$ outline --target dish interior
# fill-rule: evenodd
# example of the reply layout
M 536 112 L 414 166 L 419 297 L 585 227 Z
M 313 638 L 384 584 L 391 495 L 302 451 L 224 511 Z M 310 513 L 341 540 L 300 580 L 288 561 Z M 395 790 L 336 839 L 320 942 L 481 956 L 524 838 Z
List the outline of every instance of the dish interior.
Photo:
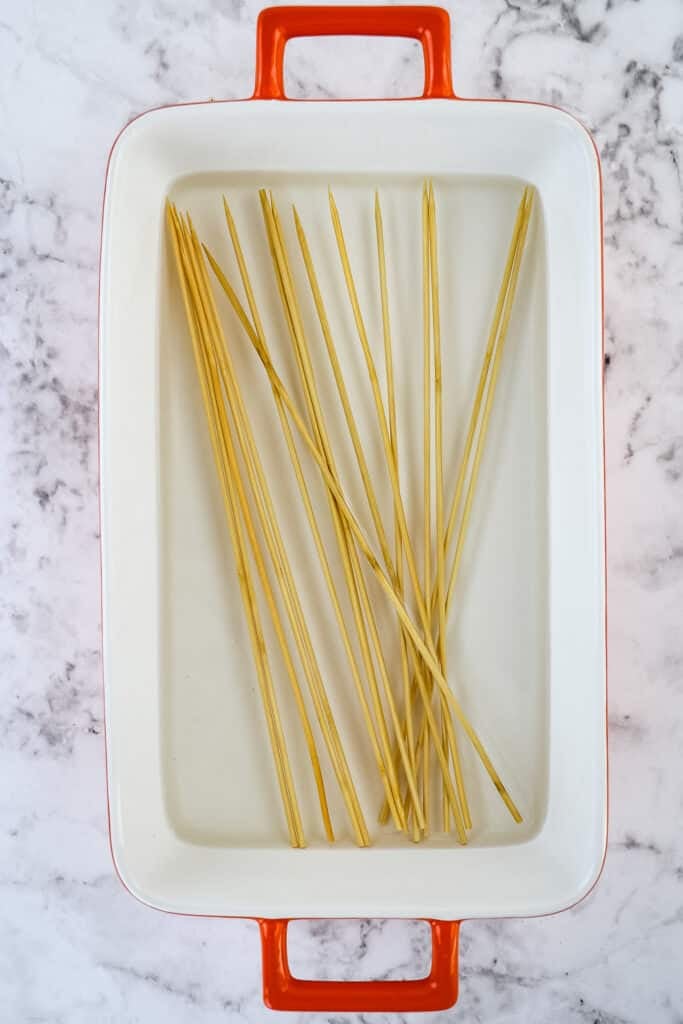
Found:
M 286 847 L 287 839 L 231 549 L 179 288 L 162 220 L 158 313 L 159 561 L 159 626 L 161 763 L 167 820 L 180 841 L 212 847 Z M 521 826 L 512 821 L 461 729 L 458 734 L 474 822 L 472 846 L 510 846 L 526 842 L 542 828 L 548 796 L 549 676 L 549 510 L 546 250 L 543 211 L 537 199 L 506 345 L 460 574 L 448 623 L 448 679 L 524 816 Z M 340 359 L 389 537 L 392 542 L 391 492 L 370 387 L 345 288 L 328 211 L 327 187 L 331 185 L 340 210 L 361 305 L 384 394 L 385 380 L 373 212 L 374 188 L 380 189 L 386 242 L 402 490 L 420 572 L 423 562 L 421 179 L 413 175 L 370 177 L 225 173 L 181 176 L 169 192 L 178 208 L 189 210 L 200 234 L 233 282 L 239 280 L 223 219 L 221 194 L 230 200 L 249 263 L 274 362 L 302 410 L 293 352 L 279 304 L 256 189 L 271 187 L 282 216 L 327 423 L 350 502 L 376 551 L 378 547 L 298 250 L 289 207 L 295 202 L 309 239 Z M 436 176 L 443 365 L 445 498 L 450 507 L 475 390 L 523 182 L 510 177 Z M 338 630 L 331 611 L 266 376 L 231 310 L 216 288 L 219 306 L 321 667 L 375 847 L 391 849 L 407 842 L 392 829 L 375 823 L 383 795 Z M 326 847 L 306 750 L 279 655 L 273 655 L 274 674 L 309 845 Z M 396 692 L 401 690 L 396 616 L 369 572 L 369 587 Z M 324 487 L 303 443 L 298 446 L 336 580 L 342 578 Z M 342 845 L 351 845 L 350 831 L 320 733 L 316 729 L 335 829 Z M 456 844 L 435 827 L 426 844 L 436 847 Z M 267 628 L 269 651 L 277 649 Z

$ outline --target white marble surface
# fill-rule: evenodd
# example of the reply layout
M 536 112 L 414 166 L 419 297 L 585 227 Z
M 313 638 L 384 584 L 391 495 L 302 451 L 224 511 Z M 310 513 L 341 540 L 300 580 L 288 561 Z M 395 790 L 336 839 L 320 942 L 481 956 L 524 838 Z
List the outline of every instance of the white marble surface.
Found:
M 108 149 L 120 125 L 147 107 L 186 99 L 246 96 L 252 88 L 256 0 L 101 0 L 97 3 L 3 0 L 0 10 L 0 428 L 2 486 L 0 560 L 0 1018 L 13 1024 L 130 1024 L 160 1020 L 190 1024 L 277 1019 L 261 1003 L 258 931 L 252 922 L 176 918 L 145 909 L 124 891 L 111 870 L 105 820 L 99 650 L 96 393 L 97 261 L 101 192 Z M 607 456 L 609 523 L 611 832 L 607 865 L 598 887 L 580 906 L 558 916 L 530 921 L 474 922 L 462 928 L 461 1001 L 438 1021 L 565 1022 L 572 1024 L 658 1024 L 683 1020 L 683 864 L 681 766 L 683 747 L 683 396 L 681 160 L 683 93 L 683 7 L 680 0 L 489 0 L 452 3 L 455 85 L 460 94 L 548 100 L 578 113 L 597 136 L 605 176 L 607 344 Z M 426 959 L 420 925 L 373 923 L 303 925 L 292 938 L 298 965 L 310 973 L 368 977 L 416 970 Z M 419 61 L 398 42 L 378 51 L 357 40 L 353 48 L 315 42 L 294 49 L 289 66 L 296 94 L 326 95 L 413 92 L 420 77 Z

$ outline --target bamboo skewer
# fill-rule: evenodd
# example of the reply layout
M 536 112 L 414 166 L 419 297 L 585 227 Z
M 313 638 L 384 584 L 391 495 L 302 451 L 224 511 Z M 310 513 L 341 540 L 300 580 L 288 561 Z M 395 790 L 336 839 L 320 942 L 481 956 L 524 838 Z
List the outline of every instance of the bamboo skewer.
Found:
M 231 484 L 236 492 L 254 559 L 288 677 L 302 725 L 314 776 L 327 841 L 334 842 L 334 836 L 319 758 L 310 722 L 285 633 L 281 617 L 257 537 L 247 498 L 239 471 L 237 456 L 229 430 L 226 430 L 226 446 L 229 464 Z M 223 405 L 218 404 L 219 414 L 225 415 Z
M 232 287 L 214 258 L 205 247 L 209 261 L 221 285 L 250 338 L 271 382 L 283 399 L 290 416 L 316 463 L 326 484 L 337 499 L 338 505 L 378 582 L 400 618 L 417 651 L 421 656 L 438 686 L 445 694 L 493 783 L 515 820 L 521 820 L 521 816 L 493 765 L 482 743 L 455 696 L 449 688 L 434 652 L 433 642 L 427 643 L 414 624 L 404 604 L 395 592 L 392 583 L 381 567 L 359 523 L 349 506 L 335 478 L 329 471 L 324 459 L 289 395 L 270 358 L 263 349 Z
M 430 658 L 424 660 L 433 673 L 437 664 L 436 650 L 431 635 L 431 625 L 424 596 L 420 587 L 412 544 L 410 538 L 398 479 L 391 455 L 391 444 L 375 366 L 370 347 L 350 264 L 339 213 L 330 189 L 329 196 L 331 217 L 340 258 L 358 335 L 366 363 L 385 452 L 394 501 L 394 507 L 401 534 L 410 576 L 424 633 L 423 647 L 428 647 Z M 440 686 L 454 705 L 462 712 L 459 704 L 446 683 L 443 670 L 439 668 Z M 448 787 L 448 761 L 438 757 L 442 768 L 444 784 Z M 424 701 L 430 700 L 430 689 L 420 687 Z M 459 810 L 456 814 L 456 824 L 461 832 L 461 816 Z M 429 811 L 428 803 L 423 809 L 423 815 Z M 431 730 L 432 717 L 427 716 Z M 435 743 L 439 743 L 434 732 Z M 397 738 L 402 735 L 399 729 Z
M 328 490 L 329 504 L 361 647 L 361 654 L 368 678 L 373 705 L 378 724 L 381 750 L 380 761 L 390 789 L 395 822 L 399 828 L 405 828 L 405 818 L 400 802 L 396 769 L 391 760 L 388 734 L 368 641 L 362 605 L 362 582 L 359 578 L 353 560 L 354 551 L 346 535 L 346 525 L 339 515 L 336 502 Z M 301 377 L 310 420 L 330 472 L 336 476 L 336 470 L 316 403 L 317 395 L 310 371 L 310 361 L 301 328 L 298 307 L 293 296 L 291 274 L 283 250 L 272 204 L 263 190 L 260 195 L 273 263 L 284 312 L 294 347 L 298 369 Z
M 271 545 L 271 557 L 284 589 L 283 596 L 285 603 L 294 614 L 291 622 L 311 693 L 336 776 L 353 826 L 356 842 L 360 845 L 367 845 L 369 839 L 358 800 L 343 749 L 325 691 L 315 655 L 294 583 L 276 522 L 272 527 L 264 521 L 264 498 L 268 503 L 265 508 L 265 516 L 272 516 L 269 494 L 263 489 L 261 495 L 255 493 L 257 507 L 261 515 L 262 526 Z M 253 457 L 253 451 L 244 457 Z M 252 491 L 255 483 L 252 478 Z
M 457 515 L 462 489 L 464 484 L 487 382 L 489 369 L 499 337 L 506 332 L 509 319 L 506 309 L 511 311 L 514 301 L 517 276 L 512 280 L 516 264 L 520 266 L 523 253 L 523 227 L 530 217 L 533 201 L 533 189 L 526 188 L 519 204 L 483 359 L 477 388 L 468 426 L 468 430 L 451 507 L 444 545 L 447 550 L 457 522 Z M 446 613 L 449 609 L 458 570 L 451 571 L 446 594 Z M 387 808 L 385 804 L 380 811 L 380 823 L 386 820 Z M 467 522 L 465 522 L 460 543 L 461 549 L 466 535 Z M 436 589 L 432 594 L 431 608 L 434 609 L 436 602 Z M 413 679 L 411 693 L 417 693 L 417 680 Z
M 374 360 L 372 354 L 351 268 L 340 216 L 330 189 L 329 199 L 332 222 L 343 272 L 359 339 L 366 363 L 389 474 L 396 516 L 399 523 L 406 560 L 424 633 L 424 644 L 430 651 L 430 658 L 427 662 L 431 669 L 436 663 L 436 654 L 431 638 L 431 632 L 425 599 L 420 586 L 412 543 L 409 532 L 399 483 L 391 455 L 391 442 Z
M 236 430 L 260 521 L 281 591 L 318 719 L 353 828 L 356 841 L 361 846 L 369 844 L 369 836 L 323 682 L 278 525 L 271 498 L 242 397 L 236 382 L 234 367 L 218 318 L 201 253 L 201 248 L 196 235 L 192 231 L 193 253 L 197 276 L 205 289 L 214 341 L 213 351 L 234 419 Z
M 444 556 L 446 556 L 458 521 L 458 511 L 474 442 L 475 435 L 482 439 L 477 442 L 480 462 L 485 436 L 477 435 L 482 405 L 488 403 L 487 422 L 495 390 L 491 392 L 488 386 L 493 376 L 489 374 L 497 351 L 502 354 L 501 341 L 504 345 L 515 296 L 516 288 L 533 201 L 533 189 L 526 187 L 519 204 L 505 266 L 483 360 L 470 418 L 467 435 L 449 515 L 444 544 Z M 449 575 L 449 581 L 446 591 L 446 614 L 449 609 L 458 569 L 454 560 Z M 462 522 L 456 544 L 462 550 L 466 533 L 467 522 L 463 529 Z M 437 592 L 434 588 L 431 599 L 432 612 L 437 606 Z M 473 496 L 473 486 L 467 483 Z
M 527 187 L 523 199 L 524 207 L 520 229 L 519 244 L 511 274 L 509 286 L 498 339 L 492 363 L 489 382 L 476 446 L 452 565 L 448 583 L 447 598 L 450 602 L 457 577 L 473 499 L 478 477 L 493 401 L 495 394 L 501 358 L 504 347 L 514 299 L 531 212 L 533 195 Z
M 208 249 L 204 247 L 211 266 L 254 347 L 266 371 L 273 386 L 281 396 L 296 427 L 316 462 L 326 484 L 336 498 L 339 508 L 350 527 L 359 546 L 381 586 L 400 618 L 417 650 L 427 664 L 437 680 L 439 686 L 444 688 L 465 728 L 469 728 L 477 751 L 496 788 L 512 802 L 476 733 L 468 721 L 455 695 L 449 690 L 435 657 L 425 644 L 403 603 L 397 596 L 390 581 L 382 569 L 353 513 L 350 509 L 335 477 L 330 473 L 325 460 L 308 430 L 281 379 L 277 373 L 267 352 L 262 346 L 234 290 Z M 436 722 L 432 714 L 427 713 L 427 720 L 442 770 L 448 774 L 447 763 L 443 756 Z M 410 649 L 419 693 L 424 701 L 428 699 L 421 673 L 416 669 L 415 653 L 411 645 Z M 457 802 L 448 777 L 443 781 L 447 788 L 455 815 Z
M 366 495 L 378 536 L 385 564 L 397 587 L 399 596 L 403 600 L 403 591 L 392 571 L 391 558 L 388 548 L 388 543 L 377 504 L 375 493 L 370 477 L 352 410 L 349 401 L 343 376 L 330 329 L 329 323 L 303 227 L 295 209 L 294 216 L 301 250 L 332 369 L 354 448 Z M 404 636 L 401 637 L 402 658 L 406 649 Z M 438 759 L 441 767 L 446 763 L 443 759 Z M 408 743 L 408 750 L 412 750 L 412 744 Z M 388 308 L 385 302 L 385 313 Z
M 375 231 L 376 235 L 385 364 L 385 370 L 387 385 L 387 402 L 391 448 L 395 471 L 400 484 L 398 448 L 398 434 L 390 316 L 388 295 L 386 257 L 382 214 L 379 193 L 375 191 Z M 406 722 L 406 741 L 414 774 L 417 768 L 411 702 L 410 676 L 405 633 L 399 628 L 399 636 L 401 671 Z M 394 514 L 394 556 L 396 584 L 398 595 L 404 598 L 403 557 L 403 549 L 399 522 Z M 414 814 L 412 820 L 414 842 L 419 840 L 419 822 Z M 426 818 L 423 800 L 423 817 L 426 825 Z
M 409 635 L 432 672 L 441 677 L 441 671 L 434 655 L 426 645 L 404 604 L 398 597 L 389 578 L 382 568 L 356 517 L 350 508 L 336 478 L 331 474 L 324 459 L 273 364 L 268 353 L 263 349 L 233 289 L 217 262 L 208 249 L 204 247 L 211 266 L 255 349 L 273 386 L 281 397 L 293 422 L 317 465 L 325 483 L 332 493 L 358 544 L 379 583 L 400 617 Z M 447 686 L 445 679 L 441 678 L 441 684 Z
M 393 764 L 389 758 L 388 737 L 386 754 L 389 765 L 388 771 L 379 747 L 367 702 L 341 609 L 335 586 L 308 492 L 289 424 L 280 397 L 274 393 L 282 427 L 288 446 L 311 528 L 340 627 L 352 670 L 352 674 L 381 776 L 387 790 L 387 797 L 393 805 L 393 813 L 397 827 L 402 828 L 406 825 L 398 797 L 398 785 Z M 267 351 L 262 324 L 256 307 L 243 253 L 235 225 L 226 203 L 226 212 L 232 242 L 251 309 L 257 323 L 261 342 Z M 352 581 L 351 597 L 357 624 L 364 662 L 373 670 L 363 622 Z M 285 311 L 289 319 L 289 308 Z
M 234 308 L 238 314 L 244 327 L 255 346 L 259 341 L 239 300 L 217 265 L 211 256 L 207 251 L 212 266 L 219 276 L 219 280 L 222 286 L 224 280 L 227 289 L 226 292 Z M 428 726 L 434 738 L 434 743 L 441 769 L 447 774 L 447 758 L 442 751 L 438 737 L 437 728 L 433 715 L 429 714 L 427 717 Z M 460 814 L 457 805 L 457 798 L 450 779 L 446 777 L 443 782 L 446 787 L 446 791 L 452 804 L 458 825 L 459 834 L 462 843 L 465 841 L 465 835 L 461 823 Z M 364 611 L 367 617 L 376 649 L 380 651 L 380 658 L 383 657 L 372 610 L 370 603 L 366 600 L 364 603 Z M 337 489 L 338 495 L 341 495 L 336 478 L 330 475 L 330 471 L 325 458 L 321 456 L 318 463 L 321 469 L 326 468 L 330 479 L 334 481 L 334 485 Z M 418 799 L 416 814 L 418 821 L 421 826 L 423 821 Z M 426 700 L 426 690 L 420 675 L 419 680 L 423 697 Z M 262 358 L 270 359 L 266 348 L 262 348 Z M 385 674 L 383 680 L 386 686 L 390 686 Z M 394 719 L 397 729 L 400 727 L 397 716 Z M 360 592 L 361 599 L 364 594 L 361 587 Z M 382 660 L 380 660 L 380 669 L 382 672 Z M 288 408 L 294 409 L 294 406 Z M 354 553 L 351 547 L 351 553 Z M 412 647 L 410 652 L 413 653 Z
M 426 820 L 425 831 L 424 829 L 425 839 L 430 835 L 431 802 L 430 769 L 430 753 L 429 736 L 426 730 L 423 735 L 422 756 L 422 795 L 424 815 Z M 447 749 L 444 753 L 446 766 L 448 769 L 448 758 Z M 431 689 L 426 687 L 430 700 L 431 698 Z M 426 703 L 424 709 L 426 721 L 426 710 L 428 705 Z M 429 706 L 431 711 L 431 703 Z
M 306 846 L 300 812 L 295 794 L 291 769 L 284 742 L 284 736 L 274 693 L 274 686 L 248 560 L 242 526 L 236 505 L 234 488 L 229 483 L 229 499 L 234 532 L 233 541 L 238 567 L 238 578 L 243 585 L 243 594 L 249 608 L 249 619 L 253 648 L 258 652 L 257 663 L 260 667 L 259 674 L 268 692 L 270 707 L 269 724 L 276 736 L 280 752 L 279 759 L 286 789 L 289 797 L 290 826 L 293 830 L 295 838 L 293 845 L 300 847 Z M 207 362 L 207 351 L 205 347 L 204 351 L 205 371 L 210 376 L 213 412 L 220 422 L 219 433 L 224 453 L 227 449 L 229 430 L 220 398 L 220 385 L 214 368 Z M 233 470 L 229 464 L 226 476 L 231 481 Z M 329 826 L 329 812 L 325 824 Z
M 281 276 L 285 300 L 289 310 L 292 335 L 311 420 L 317 433 L 319 445 L 326 459 L 329 470 L 338 478 L 331 445 L 319 399 L 307 341 L 303 327 L 287 252 L 276 207 L 271 197 L 269 205 L 264 193 L 262 202 L 267 225 L 273 246 L 276 265 Z M 385 696 L 396 733 L 411 796 L 419 810 L 419 801 L 416 784 L 409 755 L 400 733 L 400 721 L 389 679 L 384 653 L 381 646 L 375 618 L 353 540 L 349 538 L 350 542 L 347 551 L 350 557 L 358 593 L 360 597 L 364 616 L 368 626 Z M 391 747 L 378 694 L 376 694 L 376 712 L 380 727 L 385 757 L 391 770 L 392 766 Z M 399 798 L 398 782 L 394 774 L 391 781 Z M 333 510 L 338 514 L 335 501 Z
M 271 675 L 267 659 L 261 626 L 242 535 L 240 522 L 224 458 L 225 450 L 220 450 L 229 435 L 223 424 L 217 429 L 219 401 L 216 394 L 216 379 L 211 377 L 205 345 L 190 295 L 191 287 L 181 249 L 186 244 L 180 223 L 169 204 L 167 216 L 200 383 L 212 447 L 220 481 L 227 521 L 238 566 L 238 580 L 248 623 L 249 631 L 274 759 L 289 831 L 291 844 L 296 847 L 305 847 L 305 839 Z
M 447 664 L 446 643 L 446 590 L 445 579 L 443 465 L 443 419 L 442 364 L 438 256 L 436 212 L 433 184 L 430 182 L 428 196 L 429 239 L 429 261 L 434 349 L 435 478 L 436 522 L 436 586 L 438 621 L 438 649 L 440 662 L 445 673 Z M 457 791 L 466 828 L 470 829 L 472 825 L 456 737 L 448 706 L 442 693 L 441 698 L 441 712 L 443 728 L 443 740 L 450 750 L 454 766 Z M 443 800 L 444 831 L 449 831 L 447 800 Z
M 431 462 L 432 458 L 431 449 L 431 320 L 432 314 L 430 288 L 430 219 L 428 190 L 426 182 L 423 186 L 422 201 L 422 254 L 423 348 L 423 519 L 424 545 L 424 595 L 429 595 L 432 589 L 431 580 Z
M 411 659 L 417 691 L 423 702 L 423 711 L 426 721 L 426 727 L 430 736 L 442 777 L 442 782 L 454 819 L 460 842 L 466 843 L 466 835 L 463 821 L 455 790 L 451 781 L 448 759 L 448 748 L 442 745 L 439 728 L 431 706 L 431 679 L 434 678 L 456 708 L 456 714 L 465 716 L 455 696 L 446 685 L 439 681 L 439 676 L 433 671 L 428 683 L 425 679 L 419 654 L 416 650 L 415 641 L 407 647 Z M 422 804 L 424 817 L 426 812 L 425 828 L 428 832 L 429 802 L 429 780 L 426 782 L 426 800 L 424 786 Z M 429 754 L 425 754 L 424 764 L 429 765 Z M 472 729 L 473 733 L 483 752 L 483 747 Z M 489 759 L 489 766 L 495 771 Z
M 395 767 L 391 761 L 388 769 L 382 755 L 355 657 L 315 514 L 288 419 L 280 396 L 274 392 L 277 410 L 307 517 L 337 620 L 359 699 L 364 720 L 380 775 L 392 810 L 392 815 L 398 828 L 403 828 L 405 824 L 402 809 L 396 795 L 399 783 L 391 784 L 390 777 L 395 777 Z M 224 207 L 228 229 L 243 285 L 256 331 L 260 342 L 267 352 L 264 330 L 236 226 L 229 206 L 224 198 Z M 369 659 L 369 652 L 362 628 L 363 624 L 361 616 L 359 630 L 360 645 Z
M 423 559 L 423 583 L 425 599 L 431 592 L 431 534 L 431 396 L 431 306 L 430 283 L 429 214 L 427 183 L 424 183 L 422 193 L 422 296 L 423 318 Z M 429 774 L 429 738 L 426 736 L 423 747 L 423 796 L 425 816 L 429 819 L 430 809 Z M 432 686 L 430 681 L 427 686 L 427 692 L 431 700 Z M 445 666 L 440 658 L 441 669 L 445 672 Z M 406 715 L 411 714 L 410 704 Z M 446 759 L 448 754 L 446 746 Z
M 211 266 L 237 314 L 261 361 L 271 382 L 283 399 L 291 418 L 317 465 L 326 484 L 338 501 L 338 505 L 379 584 L 400 618 L 417 651 L 424 661 L 438 686 L 444 691 L 494 785 L 516 820 L 521 820 L 518 810 L 493 765 L 476 732 L 467 718 L 458 700 L 449 688 L 433 651 L 425 642 L 401 599 L 397 595 L 390 580 L 382 568 L 335 478 L 329 471 L 326 464 L 270 358 L 263 349 L 233 289 L 215 259 L 205 247 Z
M 425 556 L 424 595 L 430 595 L 432 591 L 431 576 L 431 541 L 432 533 L 431 510 L 431 399 L 432 383 L 430 346 L 433 332 L 434 390 L 435 479 L 436 567 L 437 612 L 441 618 L 444 585 L 443 562 L 440 539 L 443 534 L 443 475 L 442 450 L 440 327 L 438 301 L 438 282 L 434 241 L 433 192 L 431 183 L 423 185 L 422 215 L 423 229 L 423 267 L 424 347 L 423 367 L 424 413 L 424 506 Z M 440 706 L 442 744 L 450 755 L 445 698 L 441 695 Z M 442 671 L 446 672 L 444 637 L 440 633 L 437 649 Z M 444 792 L 442 804 L 443 832 L 449 832 L 449 811 Z M 425 735 L 425 757 L 428 758 L 429 737 Z M 432 689 L 431 680 L 428 689 Z
M 268 728 L 275 754 L 277 772 L 283 796 L 292 845 L 301 846 L 305 844 L 288 763 L 283 748 L 284 739 L 274 698 L 272 680 L 267 662 L 264 642 L 240 529 L 225 463 L 225 436 L 216 405 L 216 381 L 212 376 L 202 322 L 195 300 L 194 316 L 186 301 L 189 325 L 198 333 L 193 334 L 193 341 L 214 455 L 219 472 L 230 532 L 238 566 L 238 580 L 247 618 L 260 687 L 264 700 Z M 187 248 L 187 238 L 184 225 L 177 223 L 177 237 Z M 182 281 L 183 288 L 193 289 L 190 267 L 186 264 L 187 279 Z M 186 252 L 182 256 L 177 252 L 178 261 L 186 258 Z
M 285 322 L 290 334 L 308 426 L 274 366 L 232 214 L 224 199 L 226 218 L 251 318 L 210 252 L 201 245 L 188 214 L 184 221 L 167 202 L 167 218 L 222 497 L 283 809 L 292 846 L 306 846 L 306 842 L 263 627 L 260 603 L 265 602 L 306 742 L 326 836 L 335 841 L 320 760 L 285 625 L 261 545 L 265 545 L 309 693 L 357 844 L 368 845 L 369 835 L 321 673 L 233 362 L 219 319 L 204 254 L 266 371 L 338 625 L 386 798 L 379 820 L 391 813 L 398 828 L 410 831 L 415 842 L 428 835 L 433 752 L 441 774 L 442 819 L 445 832 L 453 822 L 460 843 L 472 825 L 452 713 L 462 728 L 515 822 L 523 819 L 447 679 L 447 617 L 460 571 L 533 206 L 533 189 L 524 188 L 483 357 L 452 501 L 445 521 L 442 357 L 436 202 L 431 182 L 422 192 L 423 404 L 423 574 L 419 578 L 401 490 L 395 387 L 383 223 L 379 195 L 375 192 L 375 225 L 387 400 L 382 395 L 336 202 L 328 189 L 332 226 L 358 338 L 363 353 L 391 489 L 393 518 L 393 552 L 378 504 L 301 221 L 293 209 L 298 241 L 384 564 L 380 564 L 345 495 L 326 423 L 279 213 L 271 192 L 260 191 L 265 227 Z M 305 476 L 296 440 L 303 441 L 323 480 L 365 673 L 363 680 Z M 398 618 L 403 717 L 399 713 L 360 552 Z M 404 593 L 404 564 L 409 572 L 411 595 Z M 407 596 L 414 597 L 417 619 L 407 610 Z M 414 701 L 420 695 L 420 719 L 416 722 Z M 440 715 L 432 704 L 436 686 Z M 254 571 L 259 579 L 261 598 L 257 596 Z M 455 550 L 447 573 L 451 541 Z M 391 741 L 385 711 L 395 734 Z
M 306 268 L 319 319 L 339 393 L 347 418 L 351 435 L 354 439 L 354 446 L 361 471 L 365 462 L 363 451 L 350 407 L 342 373 L 339 364 L 323 300 L 303 227 L 295 210 L 295 219 L 302 255 Z M 366 489 L 366 495 L 371 508 L 377 504 L 374 489 L 368 475 Z M 409 649 L 415 671 L 420 671 L 411 645 Z M 444 757 L 439 757 L 438 762 L 441 770 L 448 762 Z M 394 762 L 398 765 L 399 750 L 397 742 Z M 213 267 L 216 273 L 220 275 L 220 268 Z M 387 802 L 387 814 L 389 813 L 389 807 Z M 239 317 L 239 310 L 235 307 Z
M 432 672 L 436 663 L 436 653 L 431 637 L 431 627 L 417 576 L 414 556 L 408 532 L 399 483 L 391 455 L 391 441 L 389 435 L 374 362 L 371 352 L 350 265 L 339 214 L 333 197 L 330 191 L 330 208 L 335 235 L 358 335 L 365 358 L 390 476 L 395 511 L 406 553 L 407 560 L 424 632 L 424 639 L 433 657 L 425 660 Z M 427 719 L 437 748 L 438 760 L 444 776 L 444 784 L 449 791 L 448 758 L 441 756 L 440 745 L 432 716 L 428 714 Z M 424 700 L 429 700 L 431 691 L 427 687 L 419 687 Z M 423 816 L 429 813 L 429 801 L 422 809 Z M 450 693 L 442 673 L 443 688 Z M 414 657 L 413 662 L 416 672 L 420 670 Z M 460 814 L 454 810 L 456 820 L 460 821 Z M 397 730 L 397 737 L 402 736 L 401 732 Z M 449 699 L 456 700 L 451 694 Z M 428 248 L 425 255 L 428 260 Z
M 270 612 L 279 646 L 281 650 L 285 667 L 300 715 L 314 775 L 325 833 L 329 842 L 334 842 L 335 838 L 329 811 L 321 768 L 313 734 L 295 668 L 286 638 L 281 617 L 275 601 L 275 597 L 256 535 L 246 496 L 239 472 L 236 453 L 231 442 L 230 468 L 237 487 L 239 501 L 258 573 Z
M 519 221 L 516 233 L 516 245 L 509 267 L 509 274 L 498 321 L 499 330 L 492 346 L 492 358 L 488 361 L 491 366 L 486 388 L 475 405 L 475 412 L 480 413 L 483 398 L 484 409 L 481 417 L 472 467 L 468 483 L 462 517 L 446 595 L 446 610 L 450 606 L 461 558 L 489 422 L 501 359 L 513 306 L 532 206 L 533 192 L 528 187 L 524 192 L 519 209 Z
M 364 489 L 386 569 L 391 578 L 395 578 L 396 568 L 393 563 L 388 540 L 379 508 L 354 414 L 350 404 L 348 393 L 314 266 L 305 232 L 297 211 L 294 209 L 293 214 L 301 252 L 327 352 L 357 461 Z
M 272 679 L 265 655 L 262 631 L 258 619 L 258 612 L 245 560 L 242 539 L 238 533 L 232 497 L 227 488 L 224 468 L 221 463 L 222 454 L 219 449 L 218 431 L 211 419 L 211 413 L 217 416 L 214 406 L 215 400 L 213 389 L 209 390 L 207 382 L 208 375 L 205 354 L 200 341 L 195 351 L 198 372 L 201 376 L 201 385 L 214 456 L 219 473 L 228 523 L 238 568 L 238 581 L 246 615 L 267 725 L 292 846 L 303 847 L 305 842 L 288 760 L 278 712 L 273 700 Z

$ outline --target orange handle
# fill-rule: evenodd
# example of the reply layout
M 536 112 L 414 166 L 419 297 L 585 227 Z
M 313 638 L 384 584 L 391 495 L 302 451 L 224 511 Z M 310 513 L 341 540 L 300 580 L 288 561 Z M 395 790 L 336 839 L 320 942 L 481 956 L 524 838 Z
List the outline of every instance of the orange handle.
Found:
M 266 8 L 260 13 L 257 24 L 257 39 L 255 99 L 285 99 L 283 69 L 285 45 L 289 39 L 304 36 L 339 35 L 388 36 L 415 38 L 422 44 L 425 67 L 425 85 L 422 98 L 453 98 L 450 45 L 450 20 L 447 11 L 439 7 L 429 6 L 282 6 Z
M 406 981 L 372 981 L 368 982 L 316 981 L 297 979 L 290 972 L 287 954 L 287 919 L 260 919 L 259 923 L 261 936 L 263 971 L 263 996 L 265 1004 L 274 1010 L 317 1012 L 425 1012 L 447 1009 L 456 1002 L 458 993 L 457 965 L 459 922 L 431 920 L 432 942 L 432 964 L 430 973 L 426 978 Z

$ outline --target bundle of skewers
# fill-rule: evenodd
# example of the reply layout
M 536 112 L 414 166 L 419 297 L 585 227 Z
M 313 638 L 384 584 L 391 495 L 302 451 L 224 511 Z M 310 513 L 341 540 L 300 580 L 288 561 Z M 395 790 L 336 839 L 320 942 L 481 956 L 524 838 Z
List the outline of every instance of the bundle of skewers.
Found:
M 383 222 L 379 195 L 375 196 L 375 239 L 386 389 L 384 395 L 357 289 L 339 210 L 330 190 L 330 215 L 339 264 L 365 366 L 392 499 L 390 542 L 339 355 L 302 219 L 293 207 L 298 247 L 343 414 L 367 506 L 362 512 L 352 507 L 338 471 L 340 437 L 331 436 L 312 361 L 310 342 L 278 206 L 271 192 L 259 191 L 262 216 L 283 317 L 278 337 L 267 337 L 235 219 L 227 200 L 223 200 L 225 220 L 240 282 L 230 280 L 212 252 L 202 243 L 190 217 L 167 202 L 167 220 L 235 562 L 275 770 L 291 846 L 307 845 L 280 707 L 282 700 L 294 701 L 314 780 L 325 834 L 331 843 L 335 839 L 319 746 L 321 739 L 357 845 L 368 846 L 370 835 L 303 608 L 301 590 L 284 541 L 279 512 L 272 495 L 238 377 L 232 346 L 244 342 L 228 335 L 212 288 L 222 290 L 267 378 L 305 516 L 318 557 L 321 580 L 344 649 L 351 686 L 342 692 L 357 699 L 373 761 L 384 791 L 378 822 L 392 825 L 416 843 L 440 828 L 464 845 L 474 822 L 461 755 L 464 742 L 471 746 L 514 821 L 523 819 L 458 697 L 457 681 L 448 670 L 448 621 L 461 564 L 532 210 L 533 191 L 525 187 L 519 204 L 471 408 L 457 474 L 448 503 L 444 473 L 442 350 L 436 196 L 431 182 L 422 190 L 423 424 L 423 474 L 422 567 L 418 564 L 406 514 L 399 469 L 399 433 Z M 284 341 L 292 350 L 303 400 L 296 401 L 278 369 L 278 349 Z M 393 614 L 395 628 L 381 630 L 367 586 L 373 576 Z M 342 571 L 333 572 L 321 529 L 321 517 L 329 515 Z M 326 506 L 317 508 L 306 479 L 312 463 L 324 486 Z M 431 811 L 434 793 L 439 792 L 439 821 Z M 372 522 L 373 538 L 361 524 Z M 396 660 L 400 674 L 388 669 Z M 267 633 L 276 639 L 268 650 Z

